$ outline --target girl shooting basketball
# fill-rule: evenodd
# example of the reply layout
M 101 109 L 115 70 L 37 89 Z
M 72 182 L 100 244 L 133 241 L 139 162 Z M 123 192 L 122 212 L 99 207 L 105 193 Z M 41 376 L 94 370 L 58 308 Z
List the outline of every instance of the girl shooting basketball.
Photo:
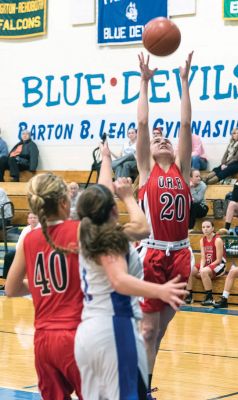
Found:
M 149 112 L 148 105 L 148 84 L 157 71 L 149 69 L 149 55 L 145 61 L 143 53 L 139 57 L 139 64 L 141 72 L 141 81 L 138 108 L 137 163 L 139 174 L 139 199 L 141 206 L 144 211 L 151 229 L 150 237 L 142 242 L 140 254 L 144 267 L 144 279 L 149 282 L 162 284 L 180 274 L 183 281 L 188 279 L 190 272 L 190 256 L 188 234 L 188 229 L 190 202 L 190 191 L 189 186 L 192 142 L 191 137 L 191 106 L 189 92 L 188 77 L 193 53 L 189 54 L 185 67 L 180 67 L 180 75 L 182 88 L 181 107 L 181 123 L 179 137 L 178 152 L 176 159 L 171 142 L 165 137 L 159 137 L 155 135 L 150 142 L 148 119 Z M 151 380 L 154 363 L 157 351 L 168 324 L 175 314 L 175 310 L 161 300 L 145 298 L 142 307 L 144 313 L 142 325 L 142 331 L 146 345 L 149 364 L 149 379 Z M 153 159 L 153 165 L 151 169 L 151 155 Z

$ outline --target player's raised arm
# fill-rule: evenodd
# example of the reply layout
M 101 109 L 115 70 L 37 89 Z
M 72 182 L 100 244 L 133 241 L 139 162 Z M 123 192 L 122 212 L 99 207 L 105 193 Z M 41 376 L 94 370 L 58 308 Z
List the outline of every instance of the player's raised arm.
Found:
M 102 159 L 102 161 L 99 176 L 98 183 L 106 186 L 110 189 L 113 194 L 114 192 L 114 188 L 112 180 L 112 171 L 111 164 L 112 162 L 111 157 L 111 153 L 109 149 L 107 140 L 105 140 L 105 142 L 100 144 L 100 148 Z
M 139 55 L 138 55 L 141 74 L 140 91 L 137 112 L 138 127 L 137 142 L 137 165 L 140 177 L 140 186 L 144 183 L 150 171 L 150 140 L 148 119 L 149 117 L 148 91 L 149 80 L 150 81 L 154 75 L 157 69 L 150 70 L 149 65 L 149 54 L 145 60 L 143 52 Z
M 193 52 L 189 53 L 189 54 L 184 67 L 180 67 L 180 75 L 182 88 L 181 105 L 181 124 L 179 136 L 178 149 L 178 153 L 176 159 L 176 163 L 180 169 L 186 182 L 189 183 L 190 176 L 191 162 L 192 143 L 191 130 L 191 113 L 192 115 L 188 79 Z
M 129 220 L 125 225 L 124 223 L 123 229 L 126 234 L 131 241 L 135 241 L 143 239 L 147 237 L 150 233 L 149 225 L 147 223 L 146 218 L 144 213 L 137 203 L 133 195 L 132 187 L 130 178 L 124 178 L 118 178 L 114 183 L 115 192 L 121 201 L 123 201 L 126 207 L 129 216 Z

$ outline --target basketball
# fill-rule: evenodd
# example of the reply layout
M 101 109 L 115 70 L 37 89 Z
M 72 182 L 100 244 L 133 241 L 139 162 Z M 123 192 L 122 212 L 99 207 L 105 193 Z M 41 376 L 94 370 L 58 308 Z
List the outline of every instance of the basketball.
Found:
M 162 17 L 157 18 L 153 19 L 146 24 L 142 35 L 143 43 L 144 47 L 152 54 L 158 56 L 166 56 L 172 54 L 178 47 L 180 43 L 181 39 L 181 34 L 179 29 L 175 23 L 166 18 Z

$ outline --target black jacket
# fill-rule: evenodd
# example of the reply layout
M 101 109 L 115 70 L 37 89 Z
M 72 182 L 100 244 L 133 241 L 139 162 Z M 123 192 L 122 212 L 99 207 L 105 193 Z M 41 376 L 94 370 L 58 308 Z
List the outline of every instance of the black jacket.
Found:
M 22 159 L 23 164 L 27 162 L 30 171 L 35 171 L 37 167 L 38 163 L 38 159 L 39 151 L 37 145 L 30 139 L 27 140 L 18 142 L 11 150 L 9 154 L 17 148 L 17 146 L 21 145 L 22 143 L 22 150 L 20 154 L 16 157 L 19 159 L 20 164 Z

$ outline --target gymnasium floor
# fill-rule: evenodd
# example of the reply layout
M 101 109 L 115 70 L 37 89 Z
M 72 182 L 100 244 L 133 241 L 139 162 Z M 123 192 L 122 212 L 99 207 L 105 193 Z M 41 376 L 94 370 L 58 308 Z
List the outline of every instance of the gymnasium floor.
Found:
M 228 310 L 214 310 L 197 306 L 193 307 L 185 307 L 179 312 L 171 323 L 168 331 L 162 343 L 161 350 L 157 358 L 152 385 L 155 389 L 153 396 L 155 400 L 213 400 L 224 399 L 238 400 L 238 351 L 237 347 L 238 339 L 238 308 L 232 308 Z M 37 381 L 34 369 L 33 354 L 33 315 L 32 300 L 29 298 L 7 299 L 1 291 L 0 302 L 0 400 L 39 400 L 41 396 L 37 395 Z

